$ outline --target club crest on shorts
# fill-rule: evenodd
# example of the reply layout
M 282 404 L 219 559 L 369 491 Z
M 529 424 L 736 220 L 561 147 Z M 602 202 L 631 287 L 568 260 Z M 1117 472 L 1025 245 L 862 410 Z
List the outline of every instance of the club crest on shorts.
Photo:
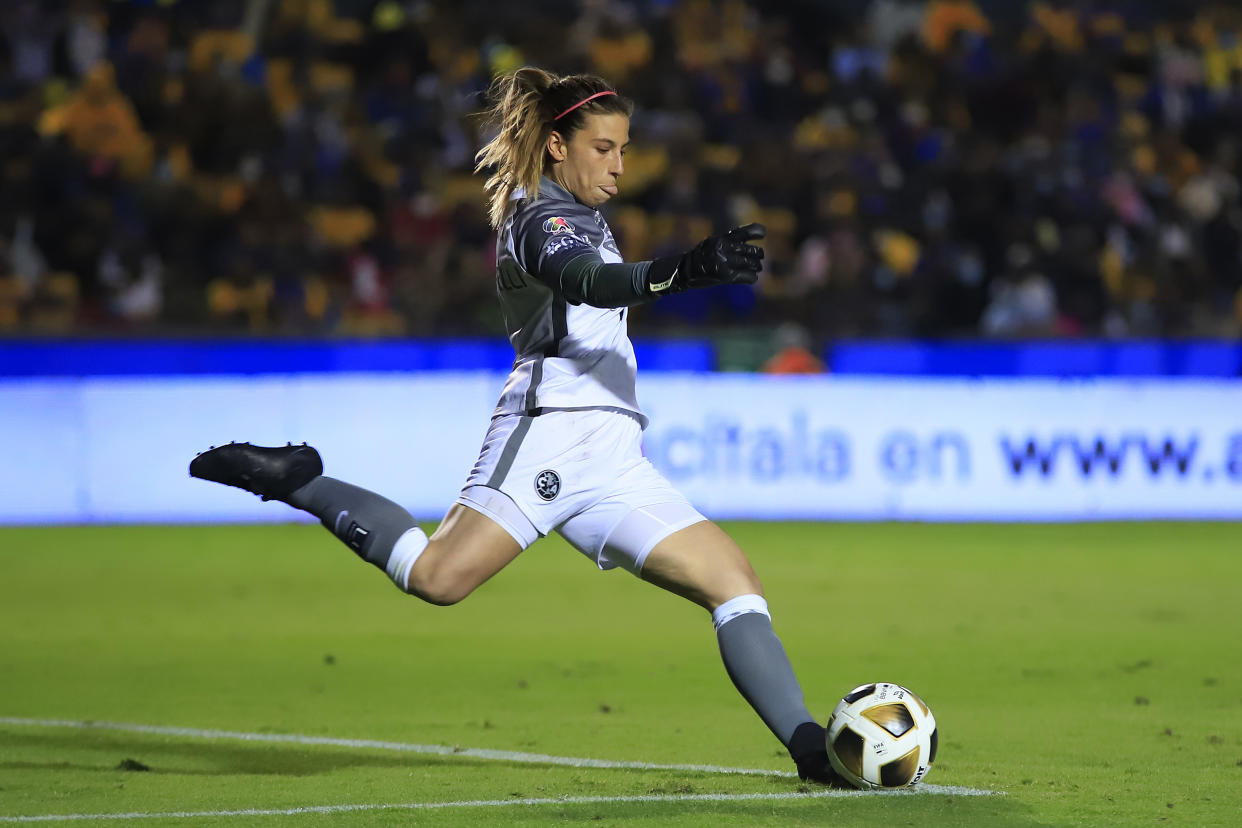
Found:
M 534 487 L 537 494 L 545 501 L 550 501 L 556 498 L 560 491 L 561 487 L 561 481 L 558 473 L 552 470 L 545 470 L 538 473 L 535 478 Z

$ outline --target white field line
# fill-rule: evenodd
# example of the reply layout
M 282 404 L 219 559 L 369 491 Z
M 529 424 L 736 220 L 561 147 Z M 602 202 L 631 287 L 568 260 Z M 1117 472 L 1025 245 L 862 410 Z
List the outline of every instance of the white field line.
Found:
M 584 768 L 670 770 L 724 774 L 793 777 L 791 772 L 691 764 L 666 764 L 555 756 L 533 753 L 288 734 L 272 734 L 109 722 L 0 717 L 0 726 L 64 728 L 86 730 L 93 729 L 202 739 L 331 746 L 395 751 L 523 763 L 559 765 Z M 457 801 L 422 803 L 345 804 L 278 809 L 250 809 L 191 812 L 66 814 L 0 816 L 0 823 L 13 823 L 94 820 L 121 820 L 346 813 L 358 811 L 507 807 L 516 805 L 641 803 L 646 802 L 718 802 L 850 797 L 876 795 L 875 791 L 825 790 L 803 793 L 697 794 L 602 797 L 571 797 Z M 883 792 L 878 795 L 918 795 L 988 796 L 995 792 L 964 787 L 922 784 L 913 789 Z
M 736 768 L 699 764 L 662 764 L 632 761 L 618 761 L 548 755 L 535 753 L 385 741 L 350 739 L 293 734 L 271 734 L 110 722 L 0 717 L 0 725 L 101 730 L 183 737 L 208 740 L 233 740 L 253 742 L 330 746 L 393 751 L 523 763 L 561 765 L 581 768 L 667 770 L 725 774 L 794 777 L 794 772 L 761 769 Z
M 646 803 L 774 801 L 871 796 L 876 795 L 887 796 L 949 793 L 968 796 L 990 795 L 990 792 L 958 787 L 924 785 L 917 788 L 886 792 L 831 790 L 809 792 L 725 794 L 639 795 L 629 796 L 522 798 L 502 800 L 479 800 L 412 803 L 347 804 L 274 809 L 246 809 L 185 812 L 145 812 L 78 814 L 54 814 L 23 816 L 0 816 L 0 823 L 19 823 L 100 820 L 168 819 L 255 816 L 289 816 L 309 814 L 328 814 L 388 810 L 429 810 L 455 808 L 490 808 L 519 806 Z

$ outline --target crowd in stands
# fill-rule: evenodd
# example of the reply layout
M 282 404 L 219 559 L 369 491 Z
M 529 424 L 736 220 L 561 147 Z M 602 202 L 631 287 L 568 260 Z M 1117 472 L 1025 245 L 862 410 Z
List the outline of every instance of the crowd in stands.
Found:
M 0 333 L 244 333 L 322 335 L 493 335 L 503 330 L 493 295 L 494 245 L 472 156 L 488 135 L 478 118 L 491 77 L 522 65 L 602 74 L 637 103 L 621 196 L 605 208 L 626 258 L 637 260 L 688 247 L 711 232 L 756 219 L 768 225 L 767 266 L 758 286 L 681 293 L 632 314 L 635 334 L 673 334 L 744 326 L 777 328 L 813 342 L 848 336 L 905 337 L 1239 336 L 1242 329 L 1242 13 L 1234 3 L 1089 2 L 609 0 L 541 4 L 476 0 L 8 0 L 0 6 Z

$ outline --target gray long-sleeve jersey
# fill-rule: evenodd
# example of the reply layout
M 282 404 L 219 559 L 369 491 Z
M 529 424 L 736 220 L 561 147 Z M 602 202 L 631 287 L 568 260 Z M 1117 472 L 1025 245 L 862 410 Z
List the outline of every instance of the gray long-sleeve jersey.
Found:
M 622 258 L 603 215 L 575 200 L 568 191 L 544 177 L 537 199 L 529 200 L 520 191 L 513 196 L 513 209 L 498 233 L 497 289 L 508 334 L 517 356 L 495 412 L 537 414 L 550 409 L 611 408 L 630 412 L 646 427 L 647 419 L 635 399 L 636 360 L 627 330 L 628 307 L 595 307 L 582 295 L 581 284 L 561 284 L 569 262 L 622 263 Z M 637 280 L 646 270 L 633 271 Z

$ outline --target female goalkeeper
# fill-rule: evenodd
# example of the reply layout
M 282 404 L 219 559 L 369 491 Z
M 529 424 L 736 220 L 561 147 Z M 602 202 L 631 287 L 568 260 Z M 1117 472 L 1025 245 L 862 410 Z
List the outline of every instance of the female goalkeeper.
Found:
M 192 460 L 190 475 L 237 487 L 309 512 L 358 555 L 387 573 L 400 589 L 436 605 L 451 605 L 463 599 L 541 537 L 555 530 L 603 570 L 619 566 L 706 609 L 712 616 L 724 665 L 737 688 L 790 753 L 803 780 L 838 785 L 827 758 L 823 728 L 814 721 L 772 623 L 759 580 L 741 549 L 668 483 L 641 453 L 641 438 L 647 419 L 635 398 L 636 361 L 627 330 L 628 307 L 687 289 L 756 281 L 764 251 L 748 242 L 763 238 L 765 228 L 754 224 L 706 239 L 680 256 L 625 264 L 599 208 L 619 191 L 633 105 L 597 76 L 560 76 L 525 67 L 496 81 L 490 112 L 499 132 L 477 155 L 477 171 L 489 171 L 490 220 L 498 232 L 497 290 L 516 360 L 499 400 L 478 459 L 457 500 L 429 539 L 404 509 L 382 496 L 324 475 L 318 451 L 308 446 L 265 448 L 243 443 L 213 448 Z

